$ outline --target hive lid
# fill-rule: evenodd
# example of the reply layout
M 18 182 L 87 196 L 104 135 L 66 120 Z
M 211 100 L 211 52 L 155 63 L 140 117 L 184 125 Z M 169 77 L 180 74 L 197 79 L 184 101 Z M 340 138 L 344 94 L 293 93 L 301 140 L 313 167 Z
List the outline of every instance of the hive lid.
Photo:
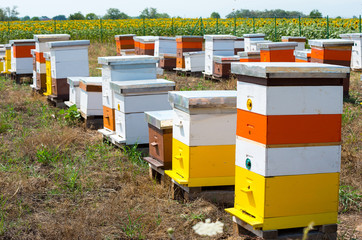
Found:
M 72 86 L 76 87 L 79 86 L 79 83 L 81 79 L 81 77 L 68 77 L 67 79 L 67 83 Z
M 156 40 L 156 36 L 134 36 L 134 40 L 136 41 L 143 42 L 152 43 Z
M 153 63 L 157 63 L 159 59 L 159 57 L 150 56 L 146 55 L 134 55 L 130 56 L 112 56 L 102 57 L 98 57 L 98 62 L 99 64 L 108 65 L 112 65 L 131 64 L 142 64 Z
M 183 56 L 187 56 L 200 55 L 205 55 L 205 51 L 199 51 L 195 52 L 185 52 L 184 51 Z
M 344 39 L 361 39 L 362 37 L 362 33 L 348 33 L 346 34 L 340 34 L 339 36 Z
M 244 34 L 243 37 L 246 38 L 264 38 L 265 36 L 265 34 L 261 33 L 258 33 L 254 34 Z
M 239 52 L 237 53 L 239 57 L 243 57 L 243 58 L 247 57 L 256 56 L 254 57 L 259 56 L 260 58 L 260 52 L 258 51 L 254 51 L 252 52 Z
M 80 82 L 81 82 L 87 85 L 94 85 L 101 86 L 102 84 L 102 77 L 80 77 Z
M 19 45 L 27 44 L 25 45 L 33 45 L 35 44 L 35 40 L 33 39 L 18 39 L 14 40 L 9 40 L 9 44 L 12 45 L 16 44 L 16 45 L 20 44 Z
M 170 37 L 158 36 L 154 38 L 157 40 L 168 40 L 175 41 L 176 39 L 176 37 Z
M 90 45 L 90 41 L 88 40 L 73 40 L 71 41 L 61 41 L 51 42 L 47 42 L 48 47 L 50 48 L 67 47 L 73 47 L 84 46 L 88 46 Z
M 120 35 L 115 35 L 115 38 L 129 37 L 133 37 L 137 35 L 133 34 L 122 34 Z
M 294 78 L 340 78 L 346 77 L 350 71 L 348 67 L 346 67 L 335 65 L 316 63 L 289 62 L 255 62 L 243 63 L 231 63 L 231 72 L 238 75 L 250 76 L 252 77 L 269 79 L 270 78 L 283 78 L 287 79 Z
M 282 38 L 282 40 L 295 41 L 301 41 L 305 42 L 306 41 L 306 37 L 289 36 L 282 36 L 281 40 Z
M 190 42 L 199 42 L 203 41 L 203 37 L 202 36 L 188 35 L 190 36 L 186 35 L 178 35 L 180 36 L 176 36 L 176 41 L 179 42 L 189 41 Z
M 231 35 L 204 35 L 204 39 L 207 40 L 234 40 L 238 37 Z
M 146 92 L 153 92 L 169 90 L 173 90 L 175 86 L 175 82 L 162 79 L 153 79 L 149 80 L 142 80 L 120 81 L 110 82 L 111 89 L 113 89 L 116 93 L 123 94 L 127 93 Z
M 250 45 L 257 45 L 263 43 L 272 43 L 272 41 L 268 40 L 261 40 L 259 41 L 254 41 L 250 42 Z
M 172 110 L 164 110 L 162 111 L 153 111 L 145 112 L 145 118 L 148 123 L 155 127 L 159 129 L 172 129 L 173 123 L 174 111 Z
M 217 109 L 223 108 L 236 109 L 236 91 L 228 90 L 208 90 L 206 91 L 170 91 L 168 97 L 169 97 L 169 101 L 173 107 L 180 109 L 185 109 L 186 111 L 191 109 L 212 108 L 219 108 Z
M 11 49 L 11 45 L 9 44 L 5 44 L 5 49 Z
M 294 56 L 298 57 L 307 58 L 307 57 L 311 57 L 311 49 L 306 49 L 304 50 L 295 50 L 294 52 Z
M 299 44 L 296 42 L 261 42 L 263 43 L 258 43 L 257 46 L 261 49 L 279 49 L 283 48 L 294 49 Z
M 213 59 L 215 62 L 230 61 L 239 61 L 240 59 L 241 58 L 237 55 L 233 55 L 235 56 L 214 56 Z
M 40 34 L 38 35 L 34 35 L 34 40 L 38 42 L 42 42 L 57 41 L 68 40 L 70 39 L 70 35 L 68 34 Z
M 309 42 L 308 42 L 310 46 L 323 47 L 343 46 L 352 46 L 354 45 L 354 41 L 342 39 L 317 39 L 315 40 L 309 40 Z

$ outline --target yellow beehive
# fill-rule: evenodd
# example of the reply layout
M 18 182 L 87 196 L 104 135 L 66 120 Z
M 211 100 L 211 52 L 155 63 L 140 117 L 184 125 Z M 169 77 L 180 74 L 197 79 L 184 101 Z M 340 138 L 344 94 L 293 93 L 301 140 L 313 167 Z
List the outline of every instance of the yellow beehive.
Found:
M 51 64 L 50 53 L 48 52 L 44 52 L 43 54 L 45 59 L 46 69 L 46 91 L 44 93 L 45 96 L 52 95 L 52 83 L 51 68 Z
M 3 73 L 9 74 L 11 69 L 11 46 L 10 44 L 6 44 L 5 47 L 6 51 L 5 52 L 5 72 Z

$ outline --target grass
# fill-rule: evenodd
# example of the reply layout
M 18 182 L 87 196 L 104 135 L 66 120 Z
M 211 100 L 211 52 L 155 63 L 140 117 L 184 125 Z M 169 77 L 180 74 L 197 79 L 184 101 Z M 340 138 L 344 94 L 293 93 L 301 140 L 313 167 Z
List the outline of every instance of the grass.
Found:
M 232 224 L 231 217 L 223 211 L 224 207 L 200 200 L 184 204 L 171 200 L 171 192 L 169 186 L 162 186 L 149 179 L 147 166 L 142 159 L 144 153 L 138 149 L 137 145 L 126 147 L 123 151 L 103 142 L 101 136 L 95 131 L 84 129 L 78 121 L 77 112 L 73 110 L 63 111 L 49 106 L 43 96 L 32 94 L 29 85 L 17 85 L 10 81 L 0 77 L 0 239 L 170 239 L 200 239 L 191 228 L 196 223 L 207 218 L 225 223 L 224 233 L 215 239 L 232 239 Z M 342 125 L 342 155 L 340 204 L 341 236 L 352 236 L 357 223 L 351 222 L 360 215 L 362 169 L 360 161 L 361 157 L 361 115 L 359 74 L 353 73 L 351 77 L 351 92 L 352 100 L 345 101 Z M 176 90 L 236 89 L 236 79 L 223 82 L 209 81 L 199 77 L 178 77 L 167 72 L 163 77 L 176 82 Z M 89 52 L 91 75 L 100 75 L 97 62 L 97 56 L 112 55 L 115 51 L 113 45 L 92 44 Z M 166 231 L 173 228 L 172 234 Z

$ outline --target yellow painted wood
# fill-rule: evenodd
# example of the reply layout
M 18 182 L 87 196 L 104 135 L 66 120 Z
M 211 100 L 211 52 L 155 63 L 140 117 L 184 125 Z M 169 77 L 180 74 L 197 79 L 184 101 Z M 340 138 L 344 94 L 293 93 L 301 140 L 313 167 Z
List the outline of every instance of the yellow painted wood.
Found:
M 173 138 L 173 148 L 172 171 L 174 172 L 173 177 L 176 174 L 182 179 L 186 180 L 189 187 L 200 186 L 211 186 L 230 185 L 234 185 L 235 181 L 235 145 L 198 146 L 191 147 Z
M 11 67 L 11 50 L 9 49 L 5 51 L 5 73 L 8 73 L 6 74 L 10 73 Z
M 0 69 L 2 73 L 5 69 L 4 68 L 5 64 L 5 60 L 4 62 L 2 61 L 0 61 Z
M 52 94 L 52 85 L 51 68 L 51 62 L 50 60 L 46 60 L 46 92 L 43 94 L 47 96 Z
M 338 212 L 334 212 L 315 214 L 304 215 L 290 216 L 285 217 L 265 218 L 266 219 L 255 218 L 235 208 L 229 208 L 224 210 L 232 215 L 249 224 L 255 229 L 265 230 L 271 230 L 291 228 L 306 227 L 312 222 L 316 225 L 335 224 L 337 221 Z
M 269 218 L 316 214 L 333 213 L 337 212 L 338 208 L 339 173 L 313 174 L 285 176 L 269 177 L 266 178 L 260 175 L 240 167 L 236 166 L 235 203 L 235 208 L 241 211 L 244 211 L 261 221 L 264 219 Z

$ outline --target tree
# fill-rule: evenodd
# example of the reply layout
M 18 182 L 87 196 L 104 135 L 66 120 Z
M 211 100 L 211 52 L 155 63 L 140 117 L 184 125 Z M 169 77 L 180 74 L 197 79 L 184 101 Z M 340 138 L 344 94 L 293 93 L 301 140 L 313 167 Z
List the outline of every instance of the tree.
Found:
M 30 19 L 30 17 L 29 16 L 25 16 L 20 20 L 25 21 L 29 21 Z
M 311 11 L 309 15 L 309 17 L 314 18 L 322 18 L 322 13 L 321 13 L 316 9 L 315 9 Z
M 301 12 L 297 11 L 287 11 L 280 9 L 266 10 L 262 11 L 256 10 L 241 9 L 230 13 L 225 17 L 228 18 L 235 18 L 233 17 L 241 18 L 250 18 L 257 17 L 255 18 L 262 17 L 293 17 L 295 18 L 300 16 L 303 17 L 306 15 Z
M 88 20 L 95 20 L 100 18 L 94 13 L 89 13 L 87 14 L 86 14 L 85 18 Z
M 31 18 L 31 21 L 40 21 L 40 18 L 36 16 L 35 16 Z
M 78 13 L 70 14 L 68 18 L 70 20 L 83 20 L 85 19 L 84 15 L 80 12 L 76 12 Z
M 58 15 L 56 16 L 55 16 L 51 19 L 56 20 L 66 20 L 67 19 L 65 15 Z
M 128 15 L 122 12 L 119 11 L 121 10 L 114 8 L 110 8 L 106 11 L 108 12 L 102 17 L 105 19 L 128 19 L 129 17 Z
M 216 12 L 212 12 L 210 17 L 213 18 L 220 18 L 220 14 Z
M 140 18 L 146 18 L 150 19 L 161 18 L 170 18 L 170 16 L 166 13 L 158 13 L 156 8 L 145 8 L 141 13 L 139 17 Z
M 0 10 L 0 21 L 12 21 L 19 20 L 18 16 L 19 14 L 19 12 L 17 10 L 17 6 L 13 6 L 12 8 L 8 7 L 2 9 L 1 7 Z

